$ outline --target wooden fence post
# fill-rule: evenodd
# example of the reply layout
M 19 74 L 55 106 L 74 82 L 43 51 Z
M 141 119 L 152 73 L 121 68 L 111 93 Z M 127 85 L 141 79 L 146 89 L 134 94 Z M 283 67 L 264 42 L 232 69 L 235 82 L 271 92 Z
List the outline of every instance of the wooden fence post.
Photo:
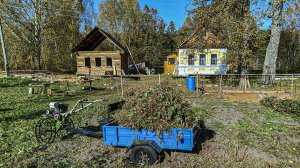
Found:
M 296 89 L 294 89 L 295 91 L 295 97 L 297 93 L 297 82 L 298 78 L 296 76 L 296 80 L 294 88 Z
M 160 74 L 158 74 L 159 78 L 159 86 L 161 82 Z
M 291 89 L 291 93 L 293 93 L 294 80 L 294 75 L 292 73 L 292 80 Z
M 220 78 L 220 98 L 222 98 L 222 79 L 223 77 L 221 73 Z
M 196 83 L 197 81 L 196 85 L 196 89 L 197 97 L 199 96 L 199 75 L 197 73 Z
M 120 75 L 121 81 L 121 94 L 123 97 L 123 85 L 122 78 L 122 74 Z
M 280 89 L 280 94 L 282 90 L 282 79 L 280 75 L 280 87 L 279 85 Z

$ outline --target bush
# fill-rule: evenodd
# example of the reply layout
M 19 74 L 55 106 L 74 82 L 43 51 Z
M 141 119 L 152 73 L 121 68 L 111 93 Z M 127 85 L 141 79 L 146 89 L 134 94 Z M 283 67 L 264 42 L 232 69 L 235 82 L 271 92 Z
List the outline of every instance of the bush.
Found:
M 300 117 L 300 102 L 299 100 L 283 99 L 279 99 L 275 97 L 267 97 L 262 100 L 261 103 L 262 104 L 269 108 L 273 109 L 278 112 L 283 112 L 293 114 L 295 114 Z
M 139 130 L 139 129 L 144 128 L 154 130 L 159 133 L 174 127 L 179 128 L 188 128 L 192 127 L 196 125 L 202 121 L 202 114 L 198 113 L 196 114 L 191 108 L 187 101 L 184 99 L 182 94 L 171 87 L 167 83 L 163 83 L 160 85 L 155 85 L 147 89 L 141 90 L 133 89 L 129 89 L 125 96 L 125 103 L 122 110 L 114 116 L 120 125 L 132 128 Z

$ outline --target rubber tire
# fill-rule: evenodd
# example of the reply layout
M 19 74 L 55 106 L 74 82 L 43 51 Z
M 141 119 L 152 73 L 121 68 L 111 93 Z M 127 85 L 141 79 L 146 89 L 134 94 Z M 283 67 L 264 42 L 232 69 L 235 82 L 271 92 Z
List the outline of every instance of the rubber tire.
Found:
M 37 142 L 42 143 L 46 143 L 48 144 L 53 142 L 56 136 L 55 123 L 52 119 L 48 118 L 41 118 L 37 123 L 35 127 L 35 136 L 37 140 Z M 49 138 L 44 139 L 40 134 L 41 134 L 42 123 L 43 124 L 45 122 L 49 122 L 46 124 L 50 124 L 50 128 L 51 132 L 50 134 L 51 134 Z M 49 130 L 48 131 L 49 133 Z
M 148 157 L 148 162 L 147 160 L 146 165 L 152 165 L 156 163 L 158 159 L 158 154 L 152 147 L 148 146 L 136 146 L 131 150 L 130 159 L 134 164 L 139 164 L 143 163 L 141 159 L 140 160 L 139 156 L 143 151 L 144 155 L 148 155 L 145 157 Z

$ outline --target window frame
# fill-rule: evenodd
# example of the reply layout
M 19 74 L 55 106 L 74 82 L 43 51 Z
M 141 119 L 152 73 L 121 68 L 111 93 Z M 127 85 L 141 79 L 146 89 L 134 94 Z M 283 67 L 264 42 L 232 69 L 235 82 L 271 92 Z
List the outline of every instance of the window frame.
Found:
M 103 67 L 102 66 L 102 58 L 100 57 L 95 57 L 95 67 Z M 97 60 L 100 60 L 100 66 L 97 64 Z
M 91 58 L 89 57 L 85 57 L 84 61 L 84 65 L 85 67 L 89 67 L 90 69 L 91 65 Z M 87 62 L 88 59 L 90 61 Z M 87 64 L 88 63 L 88 66 Z
M 175 62 L 175 58 L 168 58 L 168 65 L 172 65 L 174 65 L 176 61 Z M 173 60 L 173 63 L 171 64 L 170 61 L 171 60 Z
M 217 65 L 218 54 L 211 54 L 211 65 Z M 215 59 L 213 59 L 213 55 L 216 56 Z M 214 61 L 214 64 L 213 62 Z
M 195 54 L 189 54 L 188 57 L 188 65 L 195 65 Z M 193 58 L 190 58 L 191 57 Z M 192 63 L 191 64 L 191 62 L 192 62 Z
M 206 65 L 206 54 L 200 54 L 199 59 L 199 65 Z M 201 56 L 204 56 L 204 60 L 200 59 L 203 57 Z M 203 61 L 204 61 L 204 62 L 203 63 Z
M 113 59 L 110 57 L 106 57 L 106 66 L 108 67 L 112 67 Z M 111 65 L 108 65 L 108 61 L 109 63 L 108 59 L 112 60 L 111 61 Z

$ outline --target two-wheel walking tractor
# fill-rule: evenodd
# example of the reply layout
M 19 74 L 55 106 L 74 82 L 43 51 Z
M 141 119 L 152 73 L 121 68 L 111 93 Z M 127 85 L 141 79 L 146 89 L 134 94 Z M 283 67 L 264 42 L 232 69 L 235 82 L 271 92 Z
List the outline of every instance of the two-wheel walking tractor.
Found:
M 199 142 L 200 135 L 205 129 L 204 123 L 200 123 L 196 126 L 192 128 L 173 128 L 167 131 L 160 132 L 159 134 L 153 130 L 145 129 L 136 130 L 127 127 L 119 126 L 117 122 L 113 118 L 109 117 L 103 119 L 99 121 L 98 130 L 87 130 L 83 128 L 75 129 L 73 122 L 70 118 L 71 113 L 78 112 L 94 103 L 103 101 L 104 100 L 89 101 L 79 100 L 71 111 L 67 112 L 68 105 L 57 103 L 50 103 L 50 110 L 47 110 L 46 115 L 37 122 L 35 132 L 37 141 L 41 143 L 52 143 L 56 137 L 63 138 L 67 138 L 72 134 L 80 134 L 100 138 L 102 136 L 104 145 L 116 147 L 124 147 L 131 150 L 130 159 L 133 163 L 137 164 L 143 162 L 150 165 L 154 164 L 163 158 L 165 153 L 163 152 L 176 151 L 187 151 L 192 152 L 200 145 Z M 122 107 L 123 102 L 119 102 L 108 105 L 107 110 L 110 113 Z

